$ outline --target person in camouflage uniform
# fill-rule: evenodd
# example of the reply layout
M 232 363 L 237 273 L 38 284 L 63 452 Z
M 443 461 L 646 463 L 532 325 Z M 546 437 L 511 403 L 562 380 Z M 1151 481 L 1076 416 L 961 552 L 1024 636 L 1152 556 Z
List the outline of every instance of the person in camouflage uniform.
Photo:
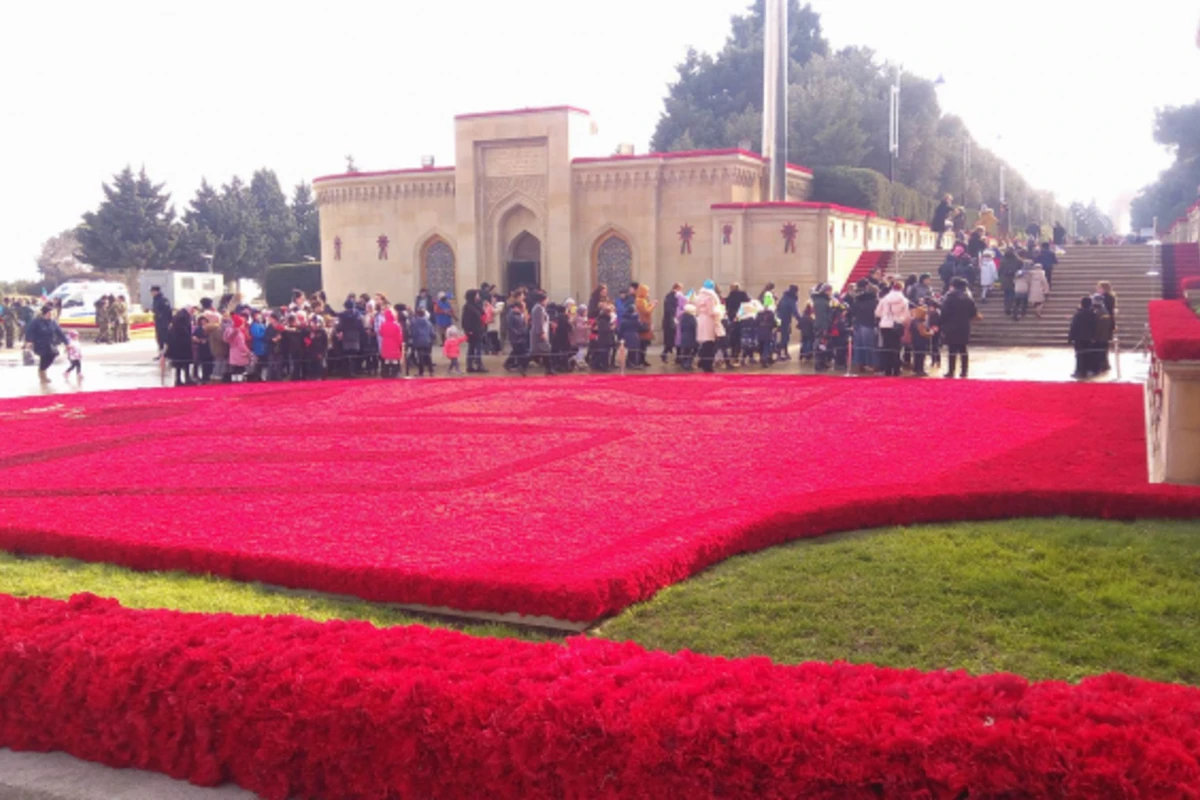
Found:
M 14 347 L 14 342 L 18 325 L 17 314 L 17 308 L 12 298 L 4 298 L 0 307 L 0 323 L 3 342 L 5 347 L 10 349 Z
M 94 318 L 97 329 L 96 343 L 110 343 L 108 307 L 107 297 L 102 296 L 94 303 Z
M 117 342 L 129 342 L 129 324 L 128 305 L 124 296 L 119 296 L 116 300 L 114 307 L 116 311 L 117 327 Z
M 107 298 L 106 314 L 108 319 L 110 342 L 115 343 L 120 343 L 120 321 L 117 307 L 116 298 L 110 294 Z

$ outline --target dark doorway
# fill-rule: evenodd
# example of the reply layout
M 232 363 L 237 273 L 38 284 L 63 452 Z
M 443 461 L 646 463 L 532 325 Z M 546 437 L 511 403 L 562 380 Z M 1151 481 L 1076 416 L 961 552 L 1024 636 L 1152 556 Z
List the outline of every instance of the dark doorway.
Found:
M 507 282 L 505 288 L 508 292 L 520 287 L 536 288 L 540 287 L 541 244 L 539 239 L 527 231 L 522 231 L 513 241 L 508 250 L 509 256 L 505 277 Z
M 520 287 L 534 288 L 540 286 L 538 263 L 531 261 L 509 261 L 507 268 L 507 282 L 505 289 L 509 292 Z

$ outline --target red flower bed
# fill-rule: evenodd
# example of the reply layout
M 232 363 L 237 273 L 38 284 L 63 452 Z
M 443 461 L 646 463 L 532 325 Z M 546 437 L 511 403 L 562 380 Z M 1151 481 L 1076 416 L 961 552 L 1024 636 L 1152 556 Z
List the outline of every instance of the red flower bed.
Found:
M 890 524 L 1021 516 L 1200 517 L 1200 489 L 1148 484 L 1140 386 L 718 376 L 676 378 L 337 383 L 227 387 L 30 398 L 0 404 L 6 447 L 0 458 L 0 549 L 110 562 L 141 569 L 180 569 L 397 602 L 589 620 L 615 612 L 730 555 L 805 536 Z
M 1186 303 L 1179 300 L 1160 300 L 1149 302 L 1149 322 L 1156 355 L 1159 359 L 1171 361 L 1200 360 L 1200 318 Z
M 208 786 L 230 781 L 267 798 L 539 797 L 681 797 L 776 798 L 1197 797 L 1200 784 L 1200 690 L 1113 675 L 1085 680 L 1077 686 L 1056 682 L 1031 684 L 1016 676 L 894 670 L 841 664 L 773 665 L 765 659 L 729 660 L 643 651 L 639 647 L 578 638 L 564 646 L 484 639 L 415 627 L 378 630 L 367 624 L 137 611 L 86 595 L 63 602 L 0 596 L 0 745 L 22 750 L 59 750 L 114 766 L 149 769 Z

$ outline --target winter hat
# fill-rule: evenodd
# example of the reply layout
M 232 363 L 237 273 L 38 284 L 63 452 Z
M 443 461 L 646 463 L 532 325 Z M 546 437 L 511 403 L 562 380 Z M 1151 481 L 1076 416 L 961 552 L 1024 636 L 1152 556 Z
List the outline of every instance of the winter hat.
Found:
M 684 307 L 684 311 L 686 314 L 695 315 L 697 311 L 696 306 L 691 303 L 687 303 Z
M 703 288 L 710 290 L 715 290 L 715 283 L 711 280 L 705 280 L 703 284 Z

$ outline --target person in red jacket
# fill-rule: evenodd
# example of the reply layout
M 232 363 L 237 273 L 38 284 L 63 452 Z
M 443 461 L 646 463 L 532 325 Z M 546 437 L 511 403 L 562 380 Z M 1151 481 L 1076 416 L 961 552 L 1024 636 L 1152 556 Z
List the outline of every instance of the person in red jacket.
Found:
M 404 341 L 403 330 L 397 322 L 394 313 L 389 307 L 383 310 L 383 319 L 378 332 L 380 353 L 380 357 L 383 364 L 382 377 L 397 377 L 400 372 L 400 366 L 403 359 L 403 347 Z

